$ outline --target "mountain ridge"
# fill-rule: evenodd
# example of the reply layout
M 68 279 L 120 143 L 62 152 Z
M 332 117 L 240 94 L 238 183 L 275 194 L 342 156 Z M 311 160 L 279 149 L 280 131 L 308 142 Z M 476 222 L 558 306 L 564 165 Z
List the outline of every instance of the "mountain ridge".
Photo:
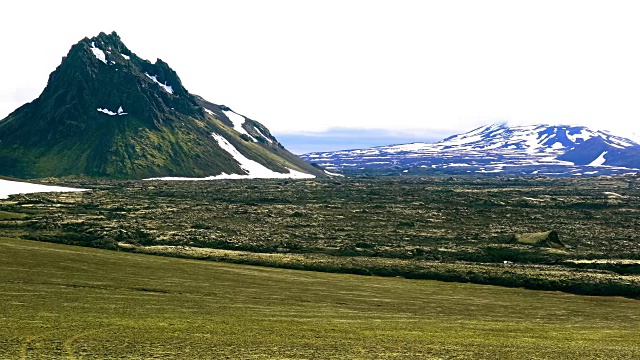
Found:
M 183 85 L 177 73 L 165 62 L 159 59 L 152 63 L 139 57 L 125 46 L 116 32 L 80 40 L 73 45 L 58 67 L 51 73 L 46 87 L 37 99 L 18 108 L 0 122 L 0 175 L 23 178 L 81 176 L 129 179 L 160 177 L 212 177 L 233 174 L 242 177 L 257 177 L 246 169 L 247 159 L 262 165 L 260 177 L 306 174 L 310 176 L 323 176 L 322 172 L 306 163 L 286 150 L 261 123 L 238 114 L 226 106 L 213 103 L 189 92 Z
M 492 124 L 479 127 L 470 131 L 448 137 L 436 143 L 424 143 L 420 142 L 341 151 L 312 153 L 301 155 L 303 159 L 335 171 L 343 171 L 359 173 L 376 173 L 401 174 L 468 173 L 481 174 L 485 173 L 531 175 L 571 176 L 615 174 L 639 170 L 640 164 L 635 155 L 640 153 L 640 144 L 630 139 L 615 135 L 607 131 L 593 130 L 585 126 L 553 125 L 546 124 L 511 126 L 504 124 Z

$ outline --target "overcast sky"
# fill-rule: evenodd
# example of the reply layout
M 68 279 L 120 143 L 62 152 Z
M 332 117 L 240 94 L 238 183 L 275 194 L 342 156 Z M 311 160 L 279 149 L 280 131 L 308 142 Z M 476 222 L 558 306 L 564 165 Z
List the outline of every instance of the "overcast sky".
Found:
M 289 136 L 293 133 L 348 132 L 367 134 L 408 134 L 407 138 L 431 138 L 496 122 L 580 124 L 602 129 L 640 132 L 640 1 L 408 1 L 353 1 L 345 0 L 299 1 L 230 1 L 37 1 L 21 0 L 2 4 L 0 75 L 0 118 L 37 97 L 45 86 L 48 77 L 72 45 L 83 38 L 116 30 L 130 50 L 149 60 L 163 59 L 179 74 L 186 89 L 263 123 L 276 135 Z

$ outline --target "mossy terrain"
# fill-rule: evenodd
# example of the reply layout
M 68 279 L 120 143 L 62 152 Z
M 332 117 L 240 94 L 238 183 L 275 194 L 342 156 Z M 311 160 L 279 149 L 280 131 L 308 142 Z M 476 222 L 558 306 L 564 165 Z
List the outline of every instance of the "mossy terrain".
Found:
M 0 203 L 0 211 L 27 214 L 25 218 L 0 221 L 0 234 L 28 239 L 129 251 L 310 270 L 466 282 L 563 291 L 582 294 L 640 297 L 640 218 L 640 178 L 628 176 L 612 178 L 572 179 L 396 178 L 297 181 L 215 181 L 199 182 L 58 180 L 62 185 L 95 189 L 81 193 L 15 195 Z M 512 241 L 518 239 L 538 238 L 553 231 L 560 237 L 558 241 Z
M 2 211 L 0 211 L 0 220 L 4 220 L 21 219 L 27 216 L 27 215 L 21 213 L 17 213 Z
M 110 358 L 145 359 L 558 359 L 632 359 L 639 357 L 640 301 L 616 297 L 597 297 L 479 285 L 311 272 L 161 257 L 4 238 L 0 238 L 0 359 Z

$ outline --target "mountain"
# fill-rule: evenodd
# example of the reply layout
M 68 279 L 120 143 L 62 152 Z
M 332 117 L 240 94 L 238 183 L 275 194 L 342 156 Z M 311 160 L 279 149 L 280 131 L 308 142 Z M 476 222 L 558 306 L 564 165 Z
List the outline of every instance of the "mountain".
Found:
M 583 126 L 549 125 L 511 126 L 503 124 L 494 124 L 475 129 L 466 133 L 452 136 L 435 143 L 416 143 L 386 146 L 363 149 L 304 154 L 301 157 L 309 162 L 334 170 L 370 174 L 390 174 L 485 173 L 531 175 L 568 176 L 601 175 L 637 172 L 640 167 L 640 145 L 632 140 L 603 131 L 592 130 Z
M 46 88 L 37 99 L 20 107 L 0 122 L 0 175 L 22 178 L 81 176 L 126 179 L 158 177 L 305 177 L 323 176 L 322 172 L 306 163 L 283 147 L 264 125 L 248 118 L 226 106 L 213 103 L 188 92 L 175 71 L 160 59 L 153 63 L 140 58 L 125 46 L 118 35 L 114 32 L 84 39 L 72 46 L 68 54 L 50 76 Z

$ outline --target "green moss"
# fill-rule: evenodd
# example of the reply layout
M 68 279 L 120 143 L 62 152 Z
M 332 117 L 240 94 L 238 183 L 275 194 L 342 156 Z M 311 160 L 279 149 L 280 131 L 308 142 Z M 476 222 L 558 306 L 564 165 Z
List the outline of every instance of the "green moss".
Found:
M 21 213 L 10 212 L 4 211 L 0 211 L 0 220 L 1 220 L 21 219 L 27 217 L 28 215 Z

